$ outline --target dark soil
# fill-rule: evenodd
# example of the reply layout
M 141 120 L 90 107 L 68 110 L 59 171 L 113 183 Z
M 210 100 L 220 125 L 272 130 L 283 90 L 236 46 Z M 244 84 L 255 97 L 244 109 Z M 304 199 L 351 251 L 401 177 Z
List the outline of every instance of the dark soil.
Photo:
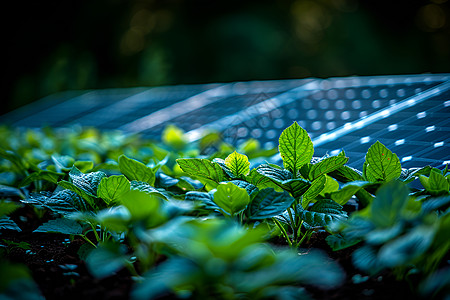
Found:
M 46 299 L 74 299 L 81 300 L 94 299 L 98 300 L 105 299 L 127 299 L 133 283 L 130 273 L 126 270 L 122 270 L 115 275 L 104 279 L 96 279 L 88 271 L 85 264 L 79 257 L 77 251 L 85 242 L 82 238 L 76 238 L 72 241 L 68 240 L 67 236 L 55 234 L 31 233 L 43 221 L 34 221 L 26 207 L 15 213 L 29 216 L 28 221 L 21 224 L 22 232 L 15 232 L 6 230 L 0 231 L 0 238 L 16 242 L 23 241 L 29 243 L 31 248 L 27 250 L 19 247 L 10 247 L 6 257 L 9 261 L 24 264 L 29 268 L 35 281 Z M 311 240 L 304 246 L 306 250 L 314 248 L 321 249 L 340 264 L 347 274 L 344 284 L 337 289 L 323 290 L 312 287 L 306 287 L 314 299 L 381 299 L 385 300 L 392 299 L 419 299 L 405 281 L 397 281 L 389 272 L 370 277 L 353 267 L 351 260 L 351 254 L 356 246 L 334 253 L 325 242 L 326 232 L 319 232 L 312 236 Z M 362 278 L 361 282 L 357 282 L 356 278 Z

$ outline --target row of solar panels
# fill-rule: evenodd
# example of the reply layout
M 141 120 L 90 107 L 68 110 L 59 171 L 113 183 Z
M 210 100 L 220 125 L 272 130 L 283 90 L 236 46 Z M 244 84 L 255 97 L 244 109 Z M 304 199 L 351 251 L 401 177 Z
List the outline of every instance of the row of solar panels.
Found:
M 404 167 L 417 167 L 427 165 L 438 167 L 450 162 L 450 74 L 428 74 L 421 75 L 361 77 L 244 82 L 143 88 L 115 89 L 69 92 L 56 94 L 1 117 L 1 122 L 14 126 L 35 127 L 49 126 L 62 127 L 78 124 L 106 129 L 119 129 L 125 132 L 138 132 L 150 138 L 158 139 L 167 123 L 174 124 L 185 130 L 190 140 L 195 141 L 210 130 L 220 131 L 228 142 L 238 144 L 249 138 L 256 138 L 266 147 L 276 146 L 281 131 L 295 120 L 308 131 L 315 145 L 315 155 L 336 154 L 342 147 L 352 159 L 348 165 L 361 169 L 365 154 L 370 145 L 378 140 L 398 155 Z

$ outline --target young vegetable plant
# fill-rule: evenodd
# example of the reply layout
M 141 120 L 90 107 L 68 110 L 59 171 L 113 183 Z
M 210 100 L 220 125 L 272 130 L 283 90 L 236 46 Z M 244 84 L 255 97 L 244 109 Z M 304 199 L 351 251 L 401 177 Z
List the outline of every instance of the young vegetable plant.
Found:
M 445 258 L 450 248 L 450 242 L 448 238 L 448 233 L 450 229 L 450 196 L 423 198 L 419 199 L 410 195 L 409 190 L 405 184 L 396 179 L 382 185 L 378 190 L 375 198 L 370 205 L 363 210 L 353 213 L 348 221 L 340 221 L 333 224 L 329 228 L 336 233 L 327 237 L 328 244 L 336 251 L 352 246 L 358 243 L 363 243 L 353 254 L 353 262 L 356 267 L 370 274 L 374 275 L 386 269 L 391 269 L 400 280 L 413 274 L 421 274 L 423 279 L 431 275 L 440 267 L 444 265 Z
M 306 299 L 310 297 L 301 285 L 310 285 L 326 289 L 337 288 L 342 282 L 344 275 L 339 266 L 320 253 L 316 252 L 300 255 L 294 251 L 282 249 L 272 250 L 268 245 L 263 243 L 264 232 L 259 229 L 246 229 L 236 223 L 221 219 L 197 220 L 181 223 L 176 230 L 166 231 L 162 234 L 153 235 L 153 239 L 163 242 L 173 250 L 168 259 L 144 274 L 143 281 L 135 286 L 131 294 L 132 299 L 153 299 L 163 296 L 171 298 L 196 299 L 285 299 Z

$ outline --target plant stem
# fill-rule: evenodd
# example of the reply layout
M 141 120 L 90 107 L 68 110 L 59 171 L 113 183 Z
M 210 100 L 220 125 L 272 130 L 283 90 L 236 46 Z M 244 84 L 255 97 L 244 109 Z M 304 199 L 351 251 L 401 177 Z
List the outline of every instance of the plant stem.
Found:
M 276 225 L 279 227 L 283 234 L 290 247 L 292 248 L 292 243 L 285 229 L 282 225 L 276 218 L 272 218 Z
M 91 223 L 89 222 L 90 225 L 93 230 L 94 234 L 96 238 L 97 242 L 100 242 L 101 240 L 96 230 L 96 226 L 95 226 Z
M 80 235 L 80 236 L 94 247 L 97 248 L 97 246 L 84 235 Z

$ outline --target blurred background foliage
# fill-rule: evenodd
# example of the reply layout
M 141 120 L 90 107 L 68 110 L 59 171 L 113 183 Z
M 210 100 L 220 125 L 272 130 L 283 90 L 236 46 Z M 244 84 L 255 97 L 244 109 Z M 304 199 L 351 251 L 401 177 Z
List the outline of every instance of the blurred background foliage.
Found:
M 55 92 L 67 90 L 182 84 L 235 81 L 359 75 L 402 74 L 432 72 L 450 72 L 450 10 L 448 0 L 275 0 L 229 1 L 217 0 L 77 0 L 43 1 L 12 1 L 3 7 L 2 46 L 7 51 L 3 55 L 5 103 L 1 107 L 3 113 Z

